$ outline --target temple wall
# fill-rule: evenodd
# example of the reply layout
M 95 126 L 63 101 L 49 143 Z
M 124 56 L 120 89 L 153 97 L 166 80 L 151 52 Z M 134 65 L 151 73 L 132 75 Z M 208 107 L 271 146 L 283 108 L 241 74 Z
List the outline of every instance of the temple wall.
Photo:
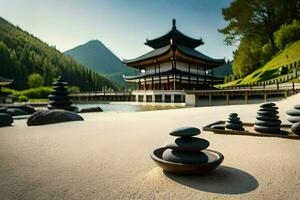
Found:
M 188 72 L 189 70 L 189 65 L 188 63 L 178 62 L 177 60 L 176 64 L 176 68 L 182 71 Z M 172 63 L 171 61 L 169 62 L 160 63 L 160 72 L 164 72 L 172 69 Z M 154 74 L 155 72 L 155 65 L 154 65 L 146 68 L 145 73 L 148 74 Z M 190 72 L 196 74 L 197 74 L 197 66 L 195 65 L 190 65 Z M 198 74 L 205 75 L 205 70 L 204 72 L 203 67 L 198 66 Z M 156 67 L 156 73 L 158 73 L 159 68 L 157 64 Z
M 163 62 L 165 63 L 160 63 L 160 73 L 161 72 L 164 72 L 172 69 L 172 63 L 170 62 Z M 151 74 L 155 73 L 155 65 L 147 67 L 145 73 L 147 74 Z M 157 63 L 156 68 L 156 73 L 158 73 L 159 71 L 158 72 L 159 68 Z

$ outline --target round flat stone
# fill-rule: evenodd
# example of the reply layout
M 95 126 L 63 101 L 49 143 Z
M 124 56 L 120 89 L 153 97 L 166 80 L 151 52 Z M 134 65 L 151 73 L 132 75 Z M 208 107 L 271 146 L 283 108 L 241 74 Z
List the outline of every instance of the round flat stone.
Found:
M 300 122 L 300 116 L 288 116 L 287 119 L 289 122 L 294 123 Z
M 258 111 L 257 114 L 262 115 L 263 115 L 273 116 L 279 113 L 278 111 Z
M 260 120 L 256 120 L 254 123 L 255 125 L 264 126 L 279 126 L 281 124 L 281 120 L 267 121 Z
M 264 108 L 268 108 L 273 107 L 277 104 L 271 102 L 268 102 L 261 104 L 260 107 Z
M 225 128 L 225 126 L 223 125 L 215 125 L 211 126 L 211 128 L 216 129 L 224 130 Z
M 300 110 L 294 109 L 290 109 L 286 111 L 286 115 L 287 114 L 291 116 L 300 116 Z
M 241 125 L 243 124 L 233 124 L 226 122 L 225 124 L 225 128 L 233 130 L 244 130 L 243 126 Z
M 198 151 L 200 152 L 183 152 L 175 150 L 170 149 L 166 149 L 163 153 L 162 155 L 162 159 L 168 161 L 177 163 L 190 164 L 198 164 L 205 163 L 208 161 L 208 157 L 205 153 Z
M 183 128 L 174 129 L 171 133 L 170 131 L 170 135 L 174 136 L 183 137 L 189 137 L 199 135 L 201 133 L 200 129 L 193 127 L 181 127 Z
M 264 126 L 254 125 L 254 130 L 258 132 L 265 133 L 280 134 L 281 134 L 280 127 L 281 126 Z
M 13 123 L 13 119 L 11 115 L 9 114 L 4 113 L 0 113 L 0 127 L 9 126 Z
M 300 104 L 296 104 L 295 106 L 294 104 L 294 108 L 300 110 Z
M 299 135 L 300 137 L 300 122 L 296 122 L 298 123 L 293 124 L 291 128 L 292 132 L 295 134 Z
M 227 123 L 234 124 L 242 124 L 242 122 L 238 119 L 228 119 L 230 120 L 226 121 Z
M 208 141 L 204 139 L 193 137 L 184 137 L 182 138 L 177 138 L 172 142 L 166 145 L 166 147 L 174 150 L 185 151 L 198 151 L 203 150 L 207 148 L 208 148 L 209 144 L 210 144 L 209 141 Z
M 68 106 L 72 105 L 72 102 L 70 101 L 50 101 L 50 103 L 49 104 L 53 106 Z
M 238 117 L 229 117 L 228 120 L 240 121 L 239 120 L 241 119 Z
M 268 108 L 267 107 L 263 108 L 260 108 L 259 111 L 277 111 L 278 109 L 278 107 L 272 107 Z
M 275 115 L 274 116 L 262 115 L 258 115 L 257 114 L 256 119 L 264 121 L 272 121 L 280 119 L 279 118 L 279 116 Z
M 239 115 L 236 113 L 231 113 L 230 112 L 229 117 L 235 118 Z

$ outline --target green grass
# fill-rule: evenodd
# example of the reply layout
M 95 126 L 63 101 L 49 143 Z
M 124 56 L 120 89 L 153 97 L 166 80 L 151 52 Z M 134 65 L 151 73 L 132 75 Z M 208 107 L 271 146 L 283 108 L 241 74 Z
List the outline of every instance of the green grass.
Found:
M 281 52 L 280 52 L 272 59 L 268 62 L 262 67 L 256 70 L 255 71 L 244 78 L 236 85 L 244 85 L 260 81 L 264 81 L 268 80 L 275 79 L 281 76 L 280 73 L 280 68 L 287 65 L 294 64 L 294 62 L 296 62 L 300 61 L 300 40 L 291 45 Z
M 242 79 L 236 79 L 238 80 L 234 80 L 223 84 L 215 85 L 215 87 L 221 87 L 219 88 L 228 87 L 235 86 L 239 84 Z

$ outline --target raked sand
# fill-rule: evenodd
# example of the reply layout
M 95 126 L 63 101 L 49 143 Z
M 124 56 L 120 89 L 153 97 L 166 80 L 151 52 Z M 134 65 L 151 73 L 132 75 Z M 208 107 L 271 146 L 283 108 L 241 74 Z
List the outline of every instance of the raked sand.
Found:
M 168 135 L 169 131 L 177 127 L 186 126 L 193 126 L 201 128 L 205 125 L 217 120 L 226 119 L 229 112 L 238 112 L 243 121 L 253 122 L 259 105 L 241 105 L 237 106 L 228 106 L 193 108 L 159 111 L 128 113 L 110 113 L 84 114 L 85 122 L 73 122 L 35 127 L 27 127 L 25 119 L 16 121 L 13 127 L 0 128 L 0 200 L 19 199 L 37 200 L 48 199 L 200 199 L 300 199 L 300 141 L 276 138 L 222 135 L 217 135 L 204 131 L 200 136 L 209 140 L 211 144 L 210 148 L 222 152 L 226 158 L 220 167 L 213 174 L 206 176 L 182 176 L 165 173 L 150 159 L 149 154 L 154 148 L 162 146 L 172 138 Z M 286 122 L 285 110 L 300 102 L 300 95 L 296 95 L 278 103 L 281 119 Z

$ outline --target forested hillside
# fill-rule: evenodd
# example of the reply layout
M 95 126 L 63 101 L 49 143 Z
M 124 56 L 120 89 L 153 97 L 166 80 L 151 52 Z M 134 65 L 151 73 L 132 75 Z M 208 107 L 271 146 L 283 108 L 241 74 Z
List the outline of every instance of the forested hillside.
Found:
M 250 74 L 257 69 L 263 66 L 267 63 L 279 53 L 283 51 L 287 47 L 300 39 L 300 0 L 258 0 L 254 1 L 237 0 L 231 1 L 230 5 L 222 10 L 222 12 L 224 19 L 227 23 L 225 27 L 221 28 L 219 31 L 224 34 L 226 44 L 231 45 L 237 45 L 238 49 L 234 52 L 233 67 L 233 72 L 236 79 L 243 78 Z
M 68 81 L 72 85 L 80 87 L 81 91 L 101 90 L 105 85 L 106 87 L 116 89 L 115 84 L 103 76 L 89 69 L 78 63 L 73 59 L 63 54 L 54 47 L 51 47 L 39 39 L 6 21 L 0 17 L 0 76 L 15 79 L 15 80 L 12 86 L 15 89 L 24 89 L 28 88 L 27 81 L 29 75 L 33 73 L 39 73 L 44 79 L 44 83 L 46 86 L 51 84 L 56 77 L 61 74 L 67 82 Z

